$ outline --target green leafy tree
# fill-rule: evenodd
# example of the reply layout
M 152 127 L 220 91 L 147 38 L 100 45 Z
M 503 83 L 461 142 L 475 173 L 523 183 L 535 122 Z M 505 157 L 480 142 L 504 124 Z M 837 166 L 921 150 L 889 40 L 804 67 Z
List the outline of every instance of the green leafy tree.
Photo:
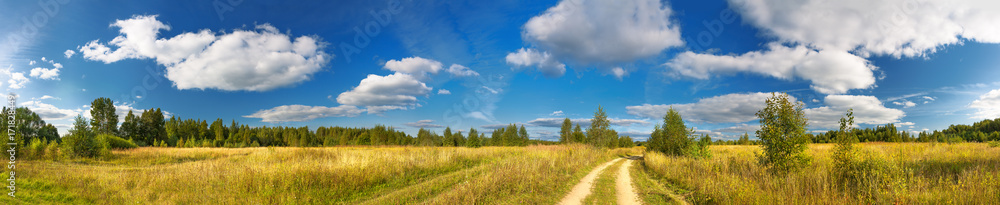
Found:
M 593 120 L 591 118 L 591 124 L 586 133 L 587 138 L 587 142 L 592 145 L 600 147 L 608 147 L 610 138 L 610 129 L 609 131 L 610 122 L 607 118 L 607 116 L 600 104 L 596 112 L 595 111 Z
M 856 157 L 857 154 L 854 145 L 858 140 L 856 136 L 851 130 L 854 122 L 853 109 L 849 109 L 845 117 L 842 117 L 839 122 L 840 124 L 840 129 L 836 133 L 836 139 L 837 144 L 834 150 L 833 158 L 834 164 L 833 173 L 840 183 L 841 185 L 850 184 L 857 180 L 855 173 L 852 173 L 852 162 Z
M 450 128 L 451 127 L 446 127 L 443 134 L 445 139 L 444 146 L 456 146 L 456 144 L 454 144 L 453 134 Z
M 119 136 L 125 139 L 129 139 L 134 141 L 136 140 L 140 140 L 139 135 L 139 126 L 140 121 L 139 121 L 138 117 L 133 114 L 132 110 L 129 110 L 125 117 L 119 130 Z
M 774 173 L 781 174 L 796 170 L 809 164 L 812 159 L 803 152 L 807 147 L 808 139 L 805 132 L 808 125 L 808 121 L 803 111 L 804 103 L 791 100 L 789 95 L 784 93 L 778 94 L 772 93 L 772 96 L 766 100 L 766 107 L 755 114 L 760 120 L 761 128 L 756 133 L 760 141 L 764 154 L 758 156 L 759 161 Z
M 475 128 L 470 128 L 469 132 L 469 136 L 466 142 L 466 146 L 469 147 L 479 147 L 483 144 L 481 144 L 481 139 L 478 132 Z
M 573 141 L 576 142 L 580 143 L 585 142 L 585 135 L 582 130 L 581 126 L 578 124 L 577 123 L 574 127 L 572 137 L 573 135 Z
M 37 138 L 40 141 L 58 141 L 60 140 L 57 129 L 52 125 L 47 123 L 36 113 L 25 107 L 10 108 L 4 107 L 2 112 L 0 115 L 4 120 L 0 120 L 0 127 L 4 127 L 4 136 L 8 135 L 7 131 L 15 131 L 15 142 L 20 145 L 25 145 L 29 142 Z M 14 115 L 14 127 L 8 127 L 11 111 Z
M 631 138 L 630 136 L 624 136 L 620 138 L 619 137 L 618 147 L 629 148 L 634 146 L 634 142 Z
M 64 147 L 65 153 L 71 157 L 86 157 L 90 158 L 99 156 L 103 151 L 107 150 L 107 147 L 97 140 L 96 135 L 89 126 L 88 120 L 81 115 L 78 115 L 75 119 L 73 128 L 69 130 L 70 134 L 65 140 Z
M 453 133 L 453 144 L 456 146 L 461 146 L 465 145 L 467 140 L 466 139 L 464 135 L 463 135 L 461 131 L 456 131 L 458 132 Z
M 102 97 L 92 101 L 91 108 L 91 115 L 92 119 L 90 123 L 92 129 L 95 134 L 117 134 L 118 116 L 112 100 L 108 98 Z
M 573 137 L 572 124 L 571 120 L 569 118 L 565 118 L 561 126 L 560 133 L 560 143 L 572 143 L 576 142 Z
M 142 113 L 140 117 L 139 129 L 137 129 L 141 132 L 137 135 L 141 136 L 141 143 L 136 143 L 141 146 L 152 145 L 154 141 L 162 141 L 167 140 L 167 131 L 166 131 L 164 118 L 162 112 L 159 108 L 154 109 L 150 108 Z M 203 125 L 207 126 L 204 120 Z
M 747 133 L 743 133 L 745 134 L 741 136 L 737 142 L 737 144 L 742 145 L 748 145 L 750 144 L 749 135 Z
M 693 129 L 688 129 L 684 123 L 681 115 L 671 107 L 668 109 L 667 113 L 664 117 L 662 126 L 657 126 L 647 142 L 648 149 L 655 151 L 674 156 L 684 156 L 692 153 L 692 148 L 695 144 L 690 136 L 693 132 Z
M 228 131 L 229 129 L 225 126 L 223 121 L 221 118 L 217 118 L 210 126 L 210 132 L 212 132 L 214 141 L 216 147 L 221 147 L 228 137 Z

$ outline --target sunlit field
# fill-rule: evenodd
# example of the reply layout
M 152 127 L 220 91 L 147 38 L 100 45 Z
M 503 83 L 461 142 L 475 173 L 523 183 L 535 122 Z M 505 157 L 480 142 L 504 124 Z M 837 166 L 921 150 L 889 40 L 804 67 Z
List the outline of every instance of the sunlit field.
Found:
M 21 162 L 18 166 L 18 203 L 42 204 L 59 203 L 140 204 L 370 204 L 430 203 L 435 204 L 553 204 L 594 166 L 630 152 L 639 153 L 637 149 L 598 149 L 583 145 L 462 148 L 444 147 L 347 147 L 325 148 L 156 148 L 145 147 L 124 151 L 115 151 L 109 159 L 55 160 L 33 160 Z M 0 202 L 7 204 L 16 203 L 5 197 Z
M 682 157 L 668 157 L 658 153 L 647 152 L 642 165 L 651 177 L 656 179 L 675 192 L 684 195 L 687 200 L 695 204 L 892 204 L 994 204 L 1000 200 L 1000 158 L 1000 148 L 992 147 L 984 143 L 935 144 L 927 143 L 869 143 L 857 145 L 871 155 L 870 169 L 855 170 L 868 181 L 863 186 L 839 187 L 830 171 L 833 167 L 832 152 L 834 144 L 812 144 L 806 152 L 813 157 L 812 163 L 802 170 L 783 176 L 773 175 L 759 165 L 754 154 L 761 151 L 759 146 L 711 146 L 712 157 L 708 159 L 697 159 Z M 662 197 L 644 197 L 647 202 L 661 200 Z

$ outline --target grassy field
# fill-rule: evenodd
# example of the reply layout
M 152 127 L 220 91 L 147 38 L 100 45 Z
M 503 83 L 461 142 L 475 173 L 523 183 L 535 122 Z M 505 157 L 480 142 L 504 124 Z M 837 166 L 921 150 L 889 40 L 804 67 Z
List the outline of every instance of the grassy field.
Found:
M 114 152 L 110 159 L 32 160 L 18 162 L 17 198 L 0 197 L 0 204 L 199 204 L 210 203 L 235 204 L 554 204 L 597 165 L 625 155 L 642 153 L 641 148 L 608 150 L 582 145 L 464 148 L 416 147 L 254 148 L 141 148 Z M 712 158 L 696 159 L 648 153 L 630 168 L 633 188 L 645 204 L 669 204 L 689 202 L 696 204 L 992 204 L 1000 200 L 1000 149 L 981 143 L 947 144 L 910 143 L 869 143 L 858 145 L 872 162 L 872 169 L 857 170 L 873 182 L 851 187 L 838 186 L 833 170 L 832 144 L 812 144 L 806 152 L 814 159 L 805 169 L 784 176 L 774 175 L 759 165 L 755 156 L 761 149 L 757 146 L 710 146 Z M 585 201 L 589 204 L 613 204 L 615 199 L 614 176 L 624 159 L 606 169 Z
M 18 162 L 17 201 L 7 197 L 0 198 L 0 204 L 49 204 L 53 203 L 144 204 L 382 204 L 419 203 L 442 204 L 553 204 L 593 167 L 634 150 L 621 149 L 615 150 L 597 149 L 582 145 L 562 146 L 492 147 L 476 148 L 384 147 L 292 148 L 141 148 L 124 151 L 115 151 L 111 159 L 93 160 L 40 160 Z
M 757 162 L 754 154 L 761 151 L 758 146 L 711 146 L 711 159 L 696 159 L 666 156 L 654 153 L 647 153 L 644 158 L 643 167 L 654 181 L 664 183 L 667 188 L 684 195 L 686 199 L 695 204 L 923 204 L 996 204 L 1000 198 L 1000 148 L 991 147 L 984 143 L 939 144 L 921 143 L 868 143 L 859 145 L 876 163 L 871 170 L 862 170 L 867 179 L 882 183 L 866 183 L 867 186 L 840 187 L 831 173 L 833 167 L 832 144 L 812 144 L 806 152 L 814 158 L 812 164 L 804 169 L 785 176 L 772 175 Z M 636 182 L 636 187 L 650 194 L 639 193 L 647 203 L 661 203 L 666 200 L 653 183 Z

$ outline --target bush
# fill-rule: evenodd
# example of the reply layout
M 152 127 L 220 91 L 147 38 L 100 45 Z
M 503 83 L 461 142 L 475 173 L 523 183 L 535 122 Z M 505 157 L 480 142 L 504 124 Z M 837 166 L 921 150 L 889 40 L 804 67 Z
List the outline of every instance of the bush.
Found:
M 845 117 L 840 119 L 840 130 L 835 132 L 837 144 L 833 154 L 834 165 L 830 173 L 841 191 L 851 192 L 860 200 L 875 204 L 882 204 L 891 203 L 892 196 L 904 190 L 909 171 L 900 165 L 889 162 L 876 153 L 859 149 L 853 145 L 859 140 L 853 133 L 852 127 L 854 122 L 853 109 L 849 109 Z
M 100 134 L 97 138 L 101 141 L 105 142 L 108 146 L 108 148 L 113 149 L 131 149 L 136 148 L 139 146 L 138 145 L 130 141 L 113 135 L 107 134 Z
M 756 133 L 764 153 L 763 155 L 758 155 L 758 159 L 762 165 L 768 167 L 771 172 L 777 174 L 783 174 L 807 166 L 811 161 L 811 157 L 807 156 L 804 152 L 807 147 L 808 138 L 805 133 L 808 123 L 803 110 L 804 104 L 798 101 L 793 102 L 787 94 L 772 94 L 772 96 L 766 100 L 766 107 L 755 114 L 760 120 L 761 128 Z
M 1000 141 L 992 141 L 988 142 L 988 145 L 991 147 L 1000 147 Z
M 45 157 L 55 160 L 56 159 L 60 156 L 59 153 L 59 143 L 56 141 L 50 141 L 46 147 L 45 150 Z
M 891 203 L 894 195 L 898 194 L 906 189 L 906 182 L 910 172 L 902 166 L 888 161 L 878 154 L 868 151 L 864 151 L 855 149 L 844 154 L 843 158 L 835 162 L 834 170 L 831 173 L 842 191 L 852 192 L 860 200 L 870 202 L 877 204 Z
M 958 136 L 950 136 L 945 139 L 945 142 L 949 144 L 953 144 L 958 143 L 965 142 L 965 140 Z
M 710 139 L 706 138 L 708 142 L 699 141 L 689 135 L 693 134 L 693 130 L 686 127 L 680 114 L 671 107 L 663 118 L 664 122 L 663 126 L 657 125 L 647 143 L 649 150 L 660 152 L 672 156 L 685 156 L 697 158 L 706 158 L 710 156 L 707 147 L 710 143 Z
M 88 132 L 82 132 L 70 136 L 64 137 L 64 149 L 69 157 L 85 157 L 90 158 L 97 157 L 103 154 L 107 151 L 107 147 L 106 143 L 98 139 L 93 135 Z
M 43 159 L 45 155 L 45 147 L 47 147 L 47 143 L 44 139 L 36 138 L 31 139 L 27 144 L 27 145 L 23 151 L 25 159 Z
M 706 135 L 699 140 L 690 142 L 687 148 L 686 155 L 687 156 L 695 158 L 710 158 L 711 154 L 709 151 L 708 147 L 711 143 L 711 139 Z

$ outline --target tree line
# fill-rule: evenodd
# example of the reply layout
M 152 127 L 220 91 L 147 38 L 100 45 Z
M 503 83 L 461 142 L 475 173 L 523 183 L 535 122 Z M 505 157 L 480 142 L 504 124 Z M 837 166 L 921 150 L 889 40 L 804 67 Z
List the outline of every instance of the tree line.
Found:
M 630 136 L 620 136 L 615 130 L 610 128 L 610 121 L 607 117 L 606 111 L 599 105 L 592 118 L 591 123 L 585 133 L 578 122 L 575 126 L 568 117 L 564 119 L 560 129 L 560 136 L 559 143 L 565 144 L 576 143 L 582 143 L 592 145 L 598 147 L 614 148 L 619 147 L 633 147 L 635 143 Z

